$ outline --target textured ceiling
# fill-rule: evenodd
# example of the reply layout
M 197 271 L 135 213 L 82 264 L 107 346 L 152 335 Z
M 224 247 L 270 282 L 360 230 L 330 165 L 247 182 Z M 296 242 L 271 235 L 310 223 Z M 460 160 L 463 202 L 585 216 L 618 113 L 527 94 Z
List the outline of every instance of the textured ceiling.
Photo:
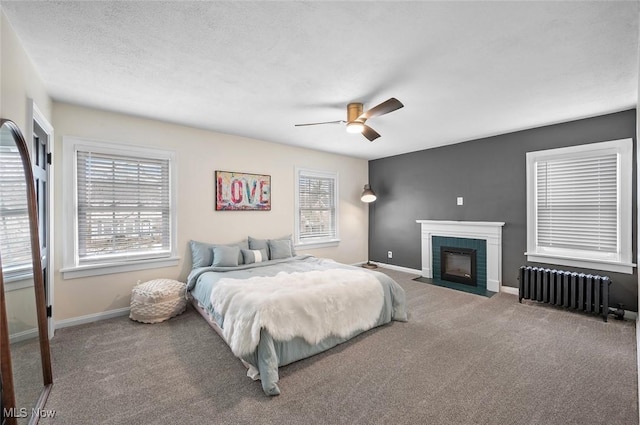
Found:
M 1 0 L 2 8 L 34 63 L 53 99 L 270 141 L 371 159 L 631 108 L 637 106 L 639 1 L 571 2 L 304 2 L 74 2 L 17 2 Z M 405 108 L 367 122 L 383 136 L 372 143 L 360 135 L 349 134 L 339 125 L 294 128 L 295 123 L 346 119 L 346 103 L 362 101 L 367 109 L 393 96 L 404 102 Z

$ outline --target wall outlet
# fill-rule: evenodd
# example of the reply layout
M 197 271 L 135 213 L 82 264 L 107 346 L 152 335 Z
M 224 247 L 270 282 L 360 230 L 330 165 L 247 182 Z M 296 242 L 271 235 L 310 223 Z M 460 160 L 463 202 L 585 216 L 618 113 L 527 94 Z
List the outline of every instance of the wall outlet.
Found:
M 463 205 L 463 197 L 457 197 L 457 205 L 459 206 Z
M 388 258 L 391 259 L 393 255 L 392 252 L 393 251 L 388 251 Z

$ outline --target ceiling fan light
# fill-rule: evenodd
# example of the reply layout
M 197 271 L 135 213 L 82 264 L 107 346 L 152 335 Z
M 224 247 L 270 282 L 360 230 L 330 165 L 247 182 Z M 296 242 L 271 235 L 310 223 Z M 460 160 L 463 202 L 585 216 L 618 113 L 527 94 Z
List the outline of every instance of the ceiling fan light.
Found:
M 348 122 L 346 128 L 348 133 L 362 133 L 364 129 L 364 124 L 360 122 Z

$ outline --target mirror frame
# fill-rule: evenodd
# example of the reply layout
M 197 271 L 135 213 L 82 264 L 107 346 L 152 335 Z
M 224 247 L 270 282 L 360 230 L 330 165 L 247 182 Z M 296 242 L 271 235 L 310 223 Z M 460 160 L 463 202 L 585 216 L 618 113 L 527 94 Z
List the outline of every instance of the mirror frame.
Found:
M 32 165 L 29 151 L 25 140 L 18 126 L 11 120 L 0 118 L 0 127 L 7 126 L 12 135 L 20 154 L 25 175 L 27 191 L 27 204 L 29 219 L 32 261 L 37 320 L 43 379 L 43 388 L 33 407 L 36 411 L 43 409 L 53 384 L 50 350 L 47 327 L 46 300 L 40 248 L 36 198 Z M 0 351 L 2 387 L 2 404 L 4 409 L 16 408 L 15 391 L 9 341 L 8 320 L 6 314 L 6 303 L 0 251 Z M 14 416 L 5 418 L 5 425 L 13 425 L 17 424 L 17 418 Z M 28 424 L 34 424 L 38 422 L 39 416 L 32 415 L 33 410 L 27 413 L 31 416 Z

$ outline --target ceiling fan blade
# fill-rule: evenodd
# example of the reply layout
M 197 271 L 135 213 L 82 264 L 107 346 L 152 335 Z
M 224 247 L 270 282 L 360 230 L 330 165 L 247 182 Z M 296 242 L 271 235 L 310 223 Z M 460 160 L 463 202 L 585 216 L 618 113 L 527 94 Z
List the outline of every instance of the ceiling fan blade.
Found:
M 379 137 L 380 137 L 380 134 L 378 133 L 373 129 L 365 124 L 362 133 L 369 141 L 373 141 Z
M 333 124 L 343 124 L 347 122 L 343 120 L 337 120 L 335 121 L 321 122 L 309 123 L 299 124 L 295 124 L 295 126 L 310 126 L 314 125 Z
M 391 98 L 386 101 L 370 109 L 363 113 L 358 117 L 358 121 L 364 121 L 373 117 L 389 113 L 398 109 L 402 108 L 404 106 L 400 101 L 395 98 Z

